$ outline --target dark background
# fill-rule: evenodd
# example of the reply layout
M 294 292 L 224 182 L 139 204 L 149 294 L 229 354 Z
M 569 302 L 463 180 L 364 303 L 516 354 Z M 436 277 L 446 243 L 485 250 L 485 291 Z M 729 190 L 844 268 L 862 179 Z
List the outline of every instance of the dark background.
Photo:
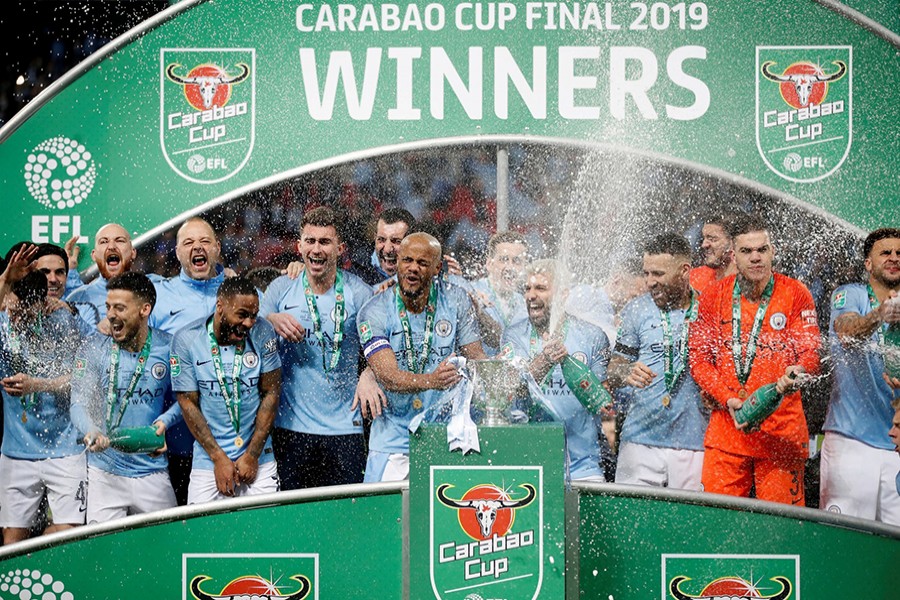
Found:
M 0 125 L 4 124 L 28 102 L 49 85 L 88 56 L 116 37 L 169 6 L 169 0 L 4 0 L 0 6 L 0 102 Z M 16 83 L 21 76 L 24 81 Z

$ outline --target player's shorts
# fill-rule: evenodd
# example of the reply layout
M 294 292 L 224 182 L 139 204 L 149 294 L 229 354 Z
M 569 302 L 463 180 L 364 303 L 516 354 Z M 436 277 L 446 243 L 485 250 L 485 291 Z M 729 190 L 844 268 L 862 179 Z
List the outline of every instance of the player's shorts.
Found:
M 831 512 L 880 521 L 888 524 L 900 526 L 900 497 L 896 485 L 896 478 L 900 469 L 900 456 L 895 451 L 876 448 L 833 432 L 826 432 L 820 458 L 820 507 Z
M 399 481 L 407 479 L 409 474 L 409 458 L 408 454 L 396 453 L 389 453 L 370 450 L 368 456 L 364 480 L 364 483 L 372 483 L 392 481 Z
M 205 469 L 195 469 L 191 471 L 190 483 L 188 490 L 188 504 L 198 504 L 231 498 L 219 493 L 216 483 L 214 471 Z M 275 460 L 259 465 L 256 479 L 250 484 L 243 483 L 235 486 L 234 497 L 253 496 L 277 492 L 279 488 L 277 470 L 277 464 Z
M 46 493 L 53 523 L 61 525 L 84 525 L 87 505 L 87 472 L 85 455 L 81 453 L 73 456 L 37 460 L 15 459 L 0 455 L 0 526 L 12 528 L 29 528 L 35 520 L 42 497 Z
M 334 435 L 324 435 L 305 433 L 275 427 L 272 436 L 274 452 L 279 466 L 279 473 L 282 490 L 290 490 L 315 487 L 361 483 L 365 466 L 365 442 L 362 434 Z
M 697 491 L 701 490 L 701 480 L 704 452 L 684 449 L 675 449 L 650 446 L 628 442 L 621 442 L 619 451 L 615 479 L 616 483 L 662 487 Z
M 716 448 L 707 447 L 704 456 L 702 475 L 703 490 L 707 492 L 745 497 L 749 497 L 751 490 L 755 487 L 757 499 L 799 506 L 805 506 L 804 479 L 805 459 L 796 457 L 784 458 L 759 458 L 732 454 Z
M 152 512 L 176 506 L 176 498 L 167 471 L 162 471 L 139 477 L 130 477 L 113 474 L 93 466 L 88 466 L 88 479 L 90 492 L 87 505 L 87 523 L 103 523 L 130 515 Z

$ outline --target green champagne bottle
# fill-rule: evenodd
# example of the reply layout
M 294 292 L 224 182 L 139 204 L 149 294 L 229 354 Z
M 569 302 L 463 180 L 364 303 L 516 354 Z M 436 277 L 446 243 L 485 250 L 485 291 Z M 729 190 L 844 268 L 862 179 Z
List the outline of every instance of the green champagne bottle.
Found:
M 762 386 L 752 393 L 744 402 L 740 409 L 736 410 L 734 414 L 736 422 L 740 425 L 745 423 L 748 429 L 752 429 L 757 427 L 779 407 L 784 395 L 778 393 L 774 382 Z
M 895 323 L 891 325 L 885 333 L 885 343 L 883 351 L 885 370 L 890 377 L 895 378 L 900 378 L 900 324 Z
M 561 366 L 563 377 L 567 385 L 582 405 L 591 413 L 596 413 L 613 402 L 612 397 L 589 367 L 568 354 L 562 361 Z
M 110 446 L 124 453 L 149 453 L 160 450 L 165 444 L 165 435 L 157 435 L 156 427 L 152 426 L 138 427 L 120 428 L 111 433 L 109 437 Z

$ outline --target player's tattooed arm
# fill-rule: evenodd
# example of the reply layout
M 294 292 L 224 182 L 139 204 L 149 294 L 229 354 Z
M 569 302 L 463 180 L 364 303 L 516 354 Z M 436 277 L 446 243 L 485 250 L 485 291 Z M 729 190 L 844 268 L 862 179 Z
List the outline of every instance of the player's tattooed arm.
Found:
M 878 310 L 875 310 L 863 316 L 857 313 L 846 313 L 838 317 L 834 323 L 834 330 L 843 346 L 857 345 L 868 340 L 875 331 L 882 323 Z

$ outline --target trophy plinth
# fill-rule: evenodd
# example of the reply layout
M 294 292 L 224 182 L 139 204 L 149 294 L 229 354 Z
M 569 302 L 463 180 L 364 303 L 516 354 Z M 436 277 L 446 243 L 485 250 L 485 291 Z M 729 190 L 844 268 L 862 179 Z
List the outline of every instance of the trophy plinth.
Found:
M 471 360 L 468 364 L 474 369 L 474 377 L 475 393 L 473 400 L 475 407 L 484 413 L 481 425 L 489 427 L 509 425 L 508 412 L 513 401 L 515 392 L 520 384 L 521 378 L 519 371 L 508 361 L 500 359 Z

